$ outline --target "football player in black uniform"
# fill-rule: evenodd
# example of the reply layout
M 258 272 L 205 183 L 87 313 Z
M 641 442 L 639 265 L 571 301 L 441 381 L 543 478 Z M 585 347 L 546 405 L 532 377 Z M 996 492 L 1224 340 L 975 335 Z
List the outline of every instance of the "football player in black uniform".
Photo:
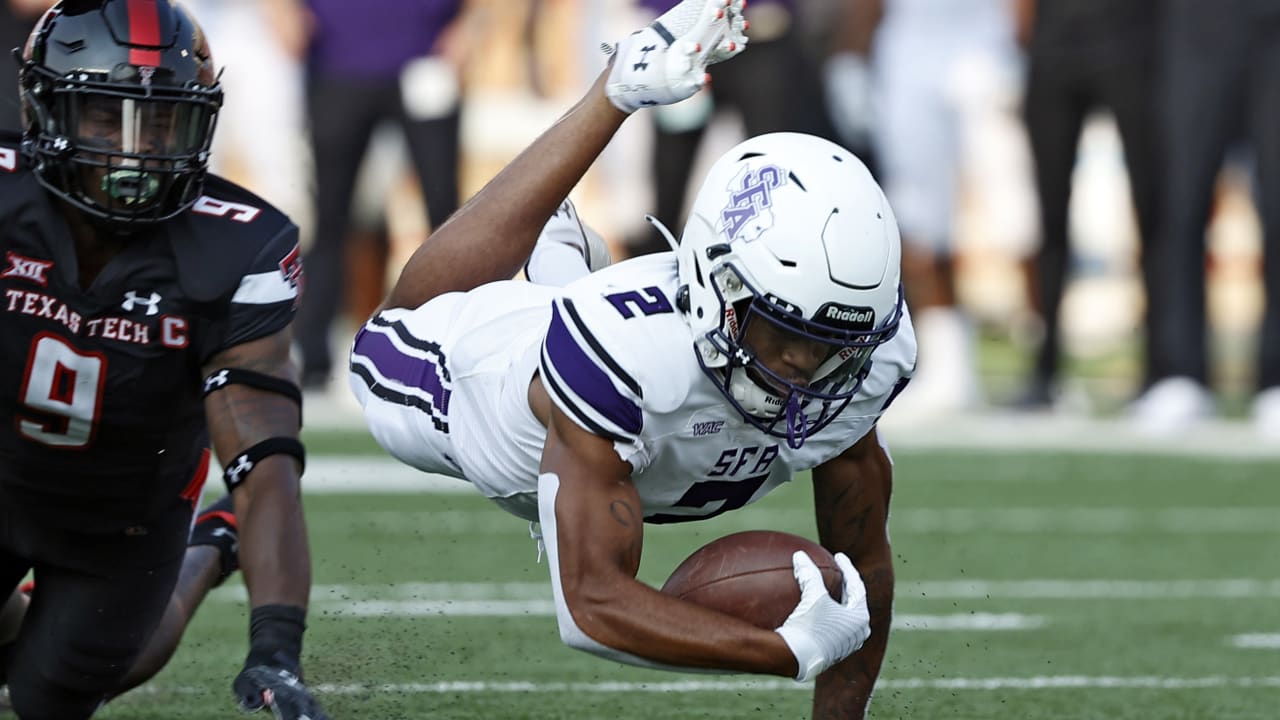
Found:
M 166 614 L 186 622 L 175 588 L 186 555 L 187 539 L 213 447 L 224 469 L 240 531 L 239 561 L 250 594 L 250 649 L 233 689 L 248 710 L 270 705 L 278 718 L 325 717 L 301 681 L 300 653 L 310 585 L 310 560 L 299 491 L 304 452 L 299 440 L 300 397 L 290 356 L 290 327 L 302 280 L 296 226 L 250 192 L 206 173 L 206 160 L 222 93 L 204 36 L 187 12 L 169 0 L 62 0 L 42 18 L 20 56 L 23 135 L 0 137 L 0 411 L 9 419 L 0 425 L 0 588 L 11 590 L 32 570 L 36 583 L 25 616 L 1 657 L 13 708 L 23 720 L 88 718 L 107 699 L 130 685 L 130 671 Z M 188 566 L 183 582 L 202 573 Z

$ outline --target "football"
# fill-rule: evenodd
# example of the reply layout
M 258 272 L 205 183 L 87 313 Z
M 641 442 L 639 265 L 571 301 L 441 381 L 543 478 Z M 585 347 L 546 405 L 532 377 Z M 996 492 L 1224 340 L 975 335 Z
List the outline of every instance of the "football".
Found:
M 832 554 L 819 544 L 799 536 L 778 531 L 754 530 L 727 535 L 702 546 L 679 565 L 661 588 L 661 592 L 737 617 L 761 628 L 772 630 L 782 625 L 800 600 L 799 586 L 793 575 L 792 556 L 796 550 L 803 550 L 811 557 L 821 572 L 828 591 L 835 600 L 841 597 L 842 576 Z

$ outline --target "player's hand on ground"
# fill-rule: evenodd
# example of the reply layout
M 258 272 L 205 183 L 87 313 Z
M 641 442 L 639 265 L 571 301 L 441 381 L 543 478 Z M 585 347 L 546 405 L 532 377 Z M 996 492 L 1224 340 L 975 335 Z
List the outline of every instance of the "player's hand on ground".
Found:
M 793 556 L 793 571 L 801 591 L 801 600 L 784 624 L 776 630 L 787 643 L 797 660 L 799 670 L 796 679 L 802 682 L 811 680 L 828 668 L 859 649 L 870 635 L 870 621 L 865 588 L 858 573 L 845 553 L 837 553 L 834 558 L 843 575 L 842 602 L 837 602 L 828 594 L 820 570 L 806 553 L 798 551 Z
M 269 663 L 248 666 L 233 681 L 233 690 L 242 710 L 252 712 L 266 708 L 270 710 L 276 720 L 329 720 L 329 716 L 325 713 L 301 680 L 297 670 Z
M 746 0 L 684 0 L 646 27 L 621 40 L 616 46 L 605 91 L 612 103 L 622 111 L 630 113 L 641 107 L 672 104 L 688 98 L 704 86 L 708 80 L 706 69 L 708 65 L 729 59 L 745 49 L 747 23 L 743 15 Z

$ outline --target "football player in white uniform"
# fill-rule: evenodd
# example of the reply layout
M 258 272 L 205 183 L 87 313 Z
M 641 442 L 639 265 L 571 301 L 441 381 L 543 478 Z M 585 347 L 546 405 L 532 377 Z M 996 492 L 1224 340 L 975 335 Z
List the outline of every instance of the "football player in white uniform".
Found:
M 374 436 L 392 455 L 419 469 L 464 478 L 507 511 L 540 524 L 550 564 L 561 638 L 571 646 L 624 662 L 654 667 L 772 674 L 816 682 L 814 717 L 862 717 L 886 649 L 894 578 L 886 529 L 892 466 L 874 426 L 914 368 L 915 344 L 900 287 L 900 246 L 896 222 L 880 189 L 860 161 L 837 145 L 806 135 L 774 134 L 747 140 L 721 158 L 703 184 L 675 252 L 641 257 L 591 273 L 602 261 L 590 252 L 590 236 L 564 199 L 632 110 L 687 98 L 703 81 L 704 65 L 731 57 L 743 44 L 740 0 L 687 0 L 655 23 L 619 43 L 610 66 L 584 98 L 426 241 L 409 261 L 386 302 L 357 335 L 350 356 L 350 380 Z M 644 523 L 692 521 L 740 508 L 812 468 L 820 539 L 845 571 L 842 602 L 827 597 L 812 561 L 801 552 L 793 560 L 803 599 L 785 624 L 773 632 L 660 593 L 637 580 Z M 564 258 L 567 244 L 575 273 L 561 260 L 550 279 L 548 257 Z M 530 282 L 507 280 L 526 262 Z

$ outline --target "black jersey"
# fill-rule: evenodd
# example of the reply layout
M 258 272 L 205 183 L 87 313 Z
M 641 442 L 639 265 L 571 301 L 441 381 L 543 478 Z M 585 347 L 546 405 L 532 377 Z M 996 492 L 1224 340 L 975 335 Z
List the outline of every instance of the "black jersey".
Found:
M 199 473 L 208 443 L 202 400 L 202 365 L 220 350 L 282 330 L 290 321 L 300 293 L 301 269 L 297 228 L 280 212 L 247 191 L 218 177 L 210 177 L 195 207 L 174 220 L 140 230 L 87 288 L 80 287 L 74 245 L 58 201 L 23 164 L 14 136 L 0 135 L 0 410 L 8 421 L 0 423 L 0 500 L 92 532 L 144 524 L 160 508 L 169 507 Z

